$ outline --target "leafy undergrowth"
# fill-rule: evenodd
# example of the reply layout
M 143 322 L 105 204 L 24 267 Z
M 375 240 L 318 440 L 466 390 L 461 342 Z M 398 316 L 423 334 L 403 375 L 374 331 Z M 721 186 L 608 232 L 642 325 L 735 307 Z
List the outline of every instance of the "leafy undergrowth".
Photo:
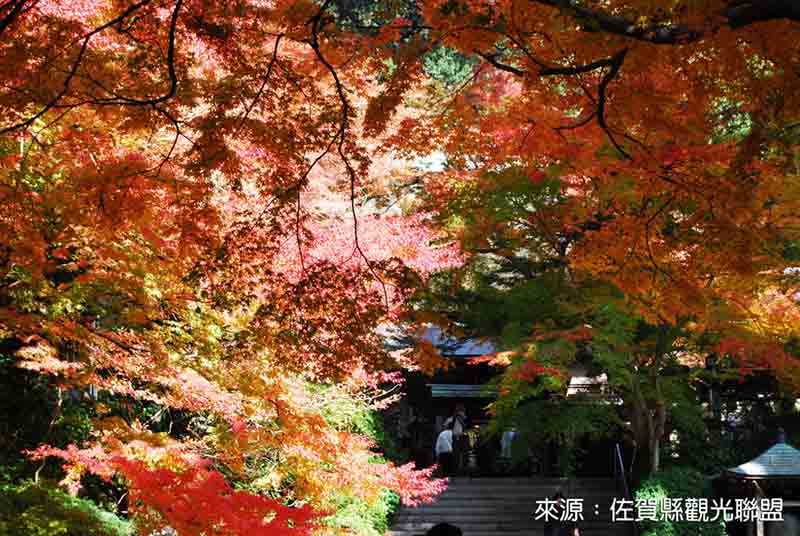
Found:
M 658 505 L 658 518 L 661 519 L 661 503 L 663 498 L 694 498 L 707 497 L 709 492 L 707 479 L 703 474 L 691 467 L 674 466 L 663 470 L 652 476 L 642 483 L 636 493 L 636 500 L 655 500 Z M 642 523 L 642 536 L 726 536 L 725 528 L 722 521 L 710 522 L 699 522 L 649 521 Z
M 5 536 L 133 536 L 134 530 L 129 522 L 99 508 L 90 501 L 73 497 L 57 489 L 28 481 L 17 485 L 11 484 L 0 484 L 0 535 Z

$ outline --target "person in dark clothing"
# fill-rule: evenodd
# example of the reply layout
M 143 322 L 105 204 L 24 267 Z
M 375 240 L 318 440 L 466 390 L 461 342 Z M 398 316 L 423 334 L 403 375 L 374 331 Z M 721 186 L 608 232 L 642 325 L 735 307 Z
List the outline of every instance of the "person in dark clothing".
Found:
M 556 501 L 555 514 L 555 519 L 549 519 L 545 521 L 544 532 L 544 536 L 579 536 L 579 529 L 577 523 L 573 521 L 563 520 L 562 519 L 566 506 L 566 499 L 562 493 L 559 491 L 553 495 L 552 500 Z
M 453 443 L 453 469 L 457 472 L 464 468 L 465 464 L 464 458 L 468 448 L 466 433 L 469 426 L 469 422 L 464 404 L 458 404 L 455 408 L 454 412 L 444 421 L 443 425 L 445 428 L 452 427 Z
M 460 528 L 451 524 L 447 523 L 439 523 L 428 530 L 425 536 L 462 536 L 462 532 Z

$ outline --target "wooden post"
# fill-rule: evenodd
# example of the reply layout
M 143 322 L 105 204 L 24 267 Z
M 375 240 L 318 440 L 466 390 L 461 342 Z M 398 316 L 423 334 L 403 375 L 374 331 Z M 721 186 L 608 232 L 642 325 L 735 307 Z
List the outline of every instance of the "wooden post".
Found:
M 759 508 L 759 511 L 756 523 L 756 536 L 765 536 L 764 527 L 764 523 Z M 756 480 L 752 480 L 755 490 L 755 497 L 759 499 L 766 498 L 766 495 L 761 487 Z

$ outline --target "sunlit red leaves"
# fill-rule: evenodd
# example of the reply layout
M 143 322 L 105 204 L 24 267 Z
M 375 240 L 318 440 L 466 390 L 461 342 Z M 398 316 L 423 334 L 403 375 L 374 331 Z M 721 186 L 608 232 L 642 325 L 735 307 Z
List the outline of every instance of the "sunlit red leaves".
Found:
M 107 462 L 114 470 L 123 474 L 130 486 L 129 504 L 132 511 L 139 514 L 137 518 L 142 530 L 153 530 L 168 526 L 183 534 L 192 534 L 200 531 L 211 534 L 238 535 L 260 534 L 265 530 L 278 534 L 307 533 L 318 515 L 308 507 L 289 508 L 272 499 L 232 490 L 220 473 L 201 466 L 177 471 L 166 468 L 154 468 L 141 461 L 118 456 Z
M 125 5 L 99 2 L 43 2 L 13 22 L 0 46 L 2 128 L 31 119 L 2 143 L 4 166 L 0 175 L 0 229 L 4 241 L 2 300 L 3 331 L 23 340 L 20 363 L 74 389 L 89 385 L 109 393 L 215 417 L 221 430 L 205 438 L 206 444 L 182 444 L 182 462 L 166 466 L 152 449 L 134 460 L 126 450 L 127 431 L 103 427 L 103 446 L 48 452 L 68 460 L 72 485 L 85 469 L 105 476 L 122 471 L 142 509 L 158 513 L 160 521 L 190 535 L 199 531 L 242 534 L 290 530 L 286 519 L 298 513 L 263 498 L 232 491 L 221 475 L 197 461 L 208 455 L 245 479 L 248 462 L 262 449 L 273 449 L 296 478 L 296 496 L 319 504 L 326 491 L 346 481 L 352 493 L 373 499 L 381 487 L 395 487 L 408 502 L 430 498 L 440 487 L 425 474 L 374 461 L 373 446 L 363 438 L 331 428 L 301 393 L 278 380 L 288 374 L 326 382 L 333 378 L 380 395 L 378 370 L 391 361 L 374 327 L 400 313 L 405 297 L 429 272 L 460 262 L 454 251 L 427 247 L 435 238 L 423 220 L 350 214 L 350 182 L 337 141 L 356 170 L 357 196 L 368 183 L 369 157 L 358 139 L 364 104 L 378 93 L 374 85 L 362 83 L 366 68 L 393 55 L 377 36 L 372 47 L 348 39 L 326 19 L 319 27 L 308 22 L 321 8 L 312 2 L 245 2 L 215 5 L 190 0 L 178 3 Z M 407 60 L 368 114 L 367 130 L 381 130 L 419 74 L 418 50 L 404 50 Z M 341 131 L 343 105 L 331 74 L 317 52 L 336 68 L 351 105 L 348 131 Z M 131 14 L 90 34 L 93 27 L 110 21 L 129 8 Z M 313 28 L 319 31 L 319 52 L 310 47 Z M 267 528 L 263 522 L 271 509 L 279 515 Z M 301 514 L 292 531 L 307 527 Z M 325 171 L 311 170 L 316 158 Z
M 492 366 L 503 367 L 511 366 L 512 358 L 518 355 L 518 352 L 510 351 L 506 351 L 504 352 L 499 352 L 487 354 L 470 359 L 468 363 L 475 365 L 486 363 Z
M 193 534 L 201 531 L 207 534 L 253 536 L 264 533 L 289 535 L 310 533 L 320 515 L 309 506 L 288 507 L 273 499 L 232 489 L 221 473 L 201 467 L 193 467 L 180 472 L 167 469 L 151 469 L 141 461 L 118 458 L 113 462 L 130 484 L 130 496 L 129 503 L 134 511 L 143 510 L 141 518 L 146 519 L 149 512 L 154 510 L 159 516 L 161 522 L 149 529 L 171 527 L 180 534 Z
M 582 22 L 543 3 L 469 1 L 459 10 L 444 2 L 424 2 L 420 9 L 427 38 L 471 56 L 477 51 L 527 73 L 521 77 L 483 62 L 455 92 L 431 83 L 432 104 L 420 114 L 402 108 L 409 94 L 420 101 L 422 39 L 395 40 L 418 21 L 398 19 L 375 35 L 345 32 L 314 1 L 211 3 L 191 0 L 178 4 L 142 3 L 140 10 L 89 37 L 81 63 L 73 65 L 87 32 L 132 6 L 111 2 L 41 2 L 10 25 L 0 47 L 0 110 L 4 127 L 23 121 L 54 103 L 38 120 L 4 138 L 0 189 L 3 283 L 3 328 L 23 340 L 23 364 L 73 385 L 92 384 L 117 394 L 220 416 L 232 427 L 218 454 L 239 471 L 254 444 L 284 445 L 312 497 L 341 478 L 357 489 L 359 473 L 347 474 L 345 462 L 380 480 L 367 466 L 369 445 L 325 427 L 317 415 L 302 412 L 302 395 L 259 379 L 252 370 L 299 374 L 319 380 L 346 379 L 352 369 L 369 376 L 391 361 L 374 327 L 400 316 L 406 296 L 432 271 L 457 265 L 462 259 L 453 249 L 430 247 L 439 237 L 424 220 L 369 215 L 357 205 L 375 179 L 367 172 L 377 156 L 447 150 L 448 171 L 422 180 L 433 203 L 449 203 L 470 188 L 475 226 L 460 237 L 472 252 L 487 246 L 492 233 L 505 231 L 518 248 L 544 246 L 526 243 L 525 227 L 538 224 L 553 244 L 558 236 L 576 236 L 566 253 L 574 278 L 584 273 L 616 283 L 649 319 L 672 321 L 687 315 L 703 317 L 720 298 L 746 309 L 752 289 L 784 277 L 778 245 L 796 236 L 799 193 L 785 184 L 793 171 L 764 157 L 776 150 L 765 135 L 741 144 L 708 144 L 719 99 L 739 103 L 774 131 L 798 111 L 796 27 L 777 23 L 782 40 L 754 27 L 716 32 L 694 44 L 661 48 L 602 32 L 575 31 Z M 529 183 L 541 184 L 545 167 L 558 163 L 564 176 L 564 204 L 513 224 L 480 214 L 481 196 L 494 191 L 485 176 L 511 163 Z M 130 481 L 156 483 L 178 495 L 177 481 L 204 497 L 232 496 L 222 480 L 198 470 L 150 476 L 129 464 Z M 624 47 L 628 50 L 618 75 L 601 88 L 609 66 L 568 77 L 538 77 L 543 66 L 572 67 L 611 57 Z M 611 3 L 599 7 L 641 9 L 641 25 L 660 20 L 651 2 Z M 395 475 L 387 465 L 384 480 L 412 489 L 428 486 L 421 475 Z M 391 58 L 397 69 L 384 85 L 364 77 Z M 525 360 L 518 379 L 528 381 L 555 371 Z M 429 370 L 440 361 L 425 344 L 417 348 L 416 365 Z M 259 428 L 260 420 L 277 419 L 285 434 L 280 442 Z M 691 9 L 663 14 L 691 25 L 704 18 Z M 634 158 L 628 162 L 612 147 L 612 137 Z M 789 315 L 786 310 L 766 316 L 776 324 Z M 234 513 L 250 500 L 240 497 L 229 506 Z M 192 530 L 184 511 L 172 520 Z M 357 175 L 347 173 L 339 143 Z M 581 333 L 562 333 L 567 340 L 584 339 Z M 336 468 L 326 476 L 318 470 L 327 463 Z M 382 161 L 375 172 L 393 173 Z M 385 131 L 387 139 L 363 139 Z
M 724 145 L 702 147 L 686 146 L 666 148 L 662 156 L 665 163 L 648 170 L 652 175 L 635 180 L 630 176 L 625 192 L 608 190 L 602 194 L 611 206 L 599 228 L 589 230 L 572 251 L 571 258 L 576 266 L 612 281 L 625 291 L 647 317 L 656 320 L 660 317 L 674 321 L 683 315 L 704 315 L 709 303 L 731 291 L 742 292 L 746 286 L 756 293 L 782 272 L 789 264 L 773 246 L 784 239 L 794 219 L 771 208 L 771 198 L 782 199 L 773 206 L 785 208 L 798 202 L 796 197 L 778 196 L 775 180 L 777 170 L 765 168 L 760 175 L 746 178 L 735 167 L 735 155 Z M 622 176 L 621 171 L 605 178 L 610 183 L 615 175 Z
M 382 134 L 386 128 L 387 124 L 403 101 L 405 95 L 418 80 L 422 73 L 422 66 L 419 57 L 429 48 L 423 39 L 419 39 L 415 42 L 407 44 L 399 50 L 400 57 L 393 58 L 396 64 L 394 71 L 385 88 L 381 89 L 379 94 L 370 99 L 364 113 L 364 132 L 367 136 L 372 137 Z M 404 21 L 396 21 L 395 26 L 403 24 Z
M 545 366 L 538 363 L 533 360 L 526 359 L 517 367 L 513 370 L 511 372 L 512 377 L 527 382 L 533 383 L 540 377 L 545 375 L 560 378 L 565 378 L 567 375 L 564 370 L 558 368 Z
M 410 370 L 419 370 L 425 374 L 430 375 L 439 370 L 447 369 L 450 363 L 448 359 L 444 358 L 434 344 L 427 340 L 422 339 L 416 342 L 415 346 L 410 349 L 394 352 L 393 357 L 403 367 Z
M 575 232 L 566 226 L 576 223 L 582 239 L 569 249 L 572 265 L 617 284 L 649 319 L 674 321 L 685 315 L 702 315 L 725 287 L 760 286 L 766 270 L 778 275 L 785 265 L 773 245 L 795 235 L 796 223 L 781 210 L 800 204 L 787 178 L 797 172 L 779 163 L 782 149 L 769 152 L 767 130 L 779 131 L 797 115 L 797 59 L 763 35 L 757 24 L 731 30 L 719 15 L 724 6 L 713 2 L 689 10 L 653 12 L 652 3 L 591 5 L 587 9 L 638 15 L 633 27 L 670 19 L 696 26 L 703 36 L 681 46 L 658 46 L 616 35 L 609 29 L 590 32 L 575 31 L 584 22 L 572 12 L 537 3 L 500 2 L 489 7 L 470 2 L 471 9 L 456 10 L 431 2 L 423 11 L 426 22 L 451 46 L 468 55 L 476 50 L 490 58 L 476 67 L 475 78 L 464 82 L 464 90 L 446 102 L 426 127 L 436 127 L 438 147 L 445 147 L 452 167 L 441 182 L 453 184 L 458 172 L 480 176 L 504 166 L 538 168 L 541 163 L 562 165 L 562 171 L 592 187 L 565 188 L 575 203 L 561 207 L 564 212 L 575 211 L 573 223 L 568 217 L 552 226 L 556 232 Z M 720 126 L 745 111 L 753 113 L 753 130 L 743 143 L 709 143 Z M 551 65 L 569 69 L 610 58 L 624 49 L 626 53 L 619 72 L 601 84 L 611 72 L 607 66 L 565 76 L 538 76 Z M 495 16 L 503 19 L 504 46 L 496 46 L 500 37 L 484 31 L 462 31 L 464 27 L 481 26 L 488 31 Z M 609 218 L 599 230 L 580 228 L 601 213 Z M 433 195 L 440 197 L 442 188 L 434 181 L 426 183 Z M 501 98 L 503 83 L 516 97 L 505 101 Z M 768 23 L 777 28 L 789 28 L 784 20 Z M 615 141 L 630 158 L 613 148 Z
M 421 470 L 416 469 L 412 462 L 398 467 L 393 467 L 387 464 L 383 465 L 384 472 L 379 473 L 381 481 L 397 492 L 403 503 L 409 507 L 431 502 L 446 489 L 446 480 L 433 478 L 434 467 Z
M 800 389 L 800 359 L 788 353 L 781 343 L 768 340 L 754 340 L 732 336 L 721 340 L 714 350 L 719 354 L 733 359 L 734 366 L 744 375 L 751 373 L 755 370 L 768 370 L 774 373 L 781 383 L 793 390 Z

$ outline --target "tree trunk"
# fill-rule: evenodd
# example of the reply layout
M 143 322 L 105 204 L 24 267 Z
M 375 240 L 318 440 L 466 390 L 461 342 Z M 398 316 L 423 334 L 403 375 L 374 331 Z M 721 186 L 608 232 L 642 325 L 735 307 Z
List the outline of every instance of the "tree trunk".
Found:
M 632 465 L 631 484 L 634 489 L 649 474 L 651 463 L 651 444 L 650 423 L 652 419 L 645 399 L 642 393 L 638 377 L 633 377 L 630 413 L 632 430 L 635 443 L 635 458 Z
M 659 470 L 660 458 L 660 437 L 652 437 L 651 440 L 652 442 L 650 448 L 650 465 L 649 470 L 651 474 L 655 473 Z
M 636 457 L 633 470 L 632 481 L 637 483 L 660 469 L 660 442 L 664 433 L 666 421 L 666 405 L 660 397 L 660 387 L 658 383 L 658 378 L 651 375 L 651 379 L 657 399 L 649 403 L 642 392 L 638 377 L 634 379 L 632 387 L 631 421 L 634 437 L 637 447 Z

